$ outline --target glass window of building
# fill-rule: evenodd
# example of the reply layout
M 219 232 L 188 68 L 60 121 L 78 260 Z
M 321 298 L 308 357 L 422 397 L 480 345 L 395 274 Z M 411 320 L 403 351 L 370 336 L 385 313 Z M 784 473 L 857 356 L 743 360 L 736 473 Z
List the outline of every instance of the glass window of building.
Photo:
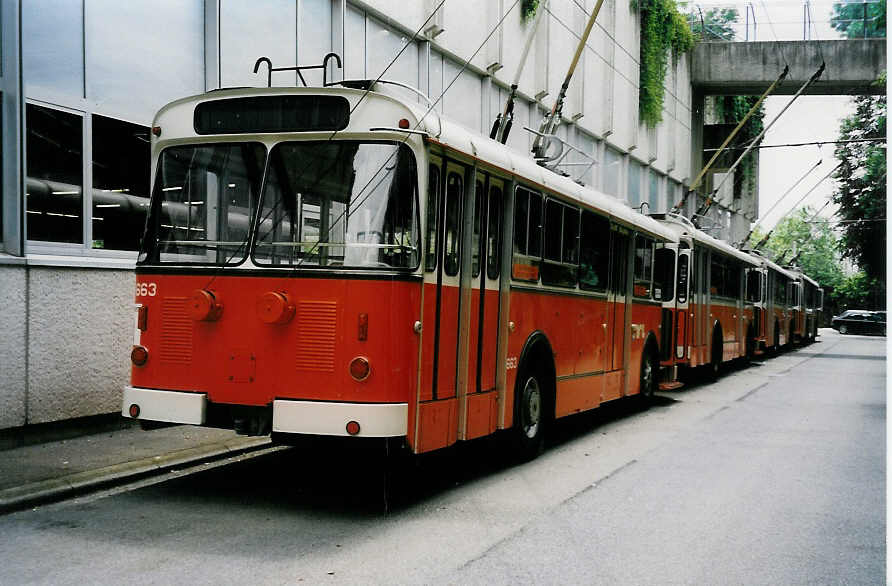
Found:
M 82 155 L 83 135 L 83 120 L 82 116 L 28 103 L 26 107 L 27 163 L 26 192 L 27 239 L 32 240 L 71 243 L 83 243 L 83 159 Z
M 414 87 L 418 87 L 418 51 L 416 45 L 404 34 L 387 26 L 372 18 L 367 18 L 366 41 L 367 67 L 367 77 L 376 79 L 380 76 L 384 79 L 398 81 Z M 407 92 L 406 96 L 415 99 L 415 95 Z M 399 53 L 407 43 L 411 45 Z
M 638 207 L 642 200 L 641 194 L 643 167 L 638 161 L 630 158 L 628 169 L 628 193 L 627 202 L 633 207 Z
M 82 98 L 84 89 L 83 44 L 83 3 L 66 0 L 46 0 L 39 2 L 21 2 L 22 36 L 22 68 L 27 96 L 38 97 L 46 89 L 57 95 L 61 94 Z
M 603 181 L 602 188 L 604 192 L 615 197 L 619 197 L 620 173 L 622 159 L 622 155 L 617 151 L 608 147 L 605 150 L 605 158 L 603 166 Z
M 462 69 L 461 65 L 447 59 L 444 62 L 444 87 L 449 87 L 444 97 L 444 113 L 449 117 L 455 120 L 471 130 L 481 131 L 481 103 L 482 98 L 481 79 L 475 73 Z M 519 131 L 521 128 L 515 125 Z
M 655 170 L 650 169 L 648 173 L 648 202 L 650 206 L 650 212 L 658 212 L 662 211 L 662 207 L 660 204 L 660 186 L 661 178 Z
M 137 251 L 144 227 L 149 200 L 150 160 L 149 127 L 147 127 L 93 114 L 92 119 L 92 160 L 93 176 L 92 205 L 92 247 L 100 249 L 129 250 Z
M 255 63 L 260 56 L 268 56 L 274 67 L 295 66 L 296 28 L 296 4 L 294 0 L 257 0 L 250 2 L 239 0 L 222 0 L 220 7 L 220 67 L 222 87 L 255 86 L 264 88 L 267 84 L 267 74 L 264 67 L 256 74 L 252 73 Z M 273 73 L 271 85 L 289 87 L 296 85 L 296 74 L 292 71 Z
M 365 14 L 348 4 L 346 11 L 344 27 L 344 37 L 350 41 L 345 43 L 344 68 L 344 79 L 366 79 L 366 39 Z
M 111 110 L 126 117 L 148 123 L 160 107 L 174 99 L 203 92 L 205 88 L 204 39 L 204 3 L 200 0 L 129 0 L 125 2 L 110 2 L 106 0 L 87 0 L 85 18 L 86 97 L 107 112 Z
M 298 40 L 298 65 L 309 65 L 322 63 L 324 56 L 331 51 L 331 34 L 332 28 L 331 17 L 332 13 L 331 0 L 300 0 L 298 3 L 300 12 L 299 17 Z M 322 70 L 311 70 L 302 74 L 310 86 L 321 86 L 323 82 Z M 350 37 L 346 37 L 348 46 Z

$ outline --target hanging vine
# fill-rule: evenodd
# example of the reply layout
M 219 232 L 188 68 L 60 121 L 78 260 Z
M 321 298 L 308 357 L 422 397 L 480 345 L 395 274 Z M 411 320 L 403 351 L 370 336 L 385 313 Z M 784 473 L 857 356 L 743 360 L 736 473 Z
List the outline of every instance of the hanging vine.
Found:
M 664 98 L 664 84 L 670 51 L 674 60 L 694 46 L 693 35 L 685 19 L 678 11 L 674 0 L 631 0 L 632 7 L 640 11 L 641 32 L 640 57 L 639 106 L 640 119 L 652 128 L 662 120 L 662 110 Z
M 525 23 L 534 17 L 538 8 L 539 4 L 539 0 L 521 0 L 521 20 Z
M 758 100 L 758 96 L 716 96 L 715 101 L 715 109 L 716 117 L 721 123 L 737 125 Z M 757 156 L 752 152 L 740 164 L 734 178 L 733 193 L 735 198 L 740 198 L 744 189 L 751 192 L 755 191 L 756 185 L 756 166 Z M 764 129 L 764 121 L 765 113 L 764 102 L 747 122 L 735 138 L 735 146 L 746 147 Z M 743 151 L 735 151 L 739 154 Z

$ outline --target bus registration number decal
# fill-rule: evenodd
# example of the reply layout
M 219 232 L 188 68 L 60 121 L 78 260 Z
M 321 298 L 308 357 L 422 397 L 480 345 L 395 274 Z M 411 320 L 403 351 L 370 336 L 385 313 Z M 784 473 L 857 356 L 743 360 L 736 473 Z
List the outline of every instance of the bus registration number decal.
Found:
M 155 296 L 157 292 L 157 287 L 156 283 L 136 282 L 136 296 L 139 297 L 151 296 Z
M 516 357 L 508 357 L 506 360 L 506 368 L 507 370 L 516 369 L 518 365 L 518 358 Z

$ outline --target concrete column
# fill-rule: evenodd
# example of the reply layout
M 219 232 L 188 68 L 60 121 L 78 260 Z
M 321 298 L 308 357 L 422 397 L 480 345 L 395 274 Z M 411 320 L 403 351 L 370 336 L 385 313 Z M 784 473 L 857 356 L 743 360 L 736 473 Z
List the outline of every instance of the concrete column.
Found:
M 0 121 L 2 128 L 0 147 L 2 154 L 2 207 L 0 211 L 2 218 L 2 239 L 0 243 L 0 252 L 18 256 L 24 255 L 24 168 L 24 98 L 21 53 L 21 21 L 20 2 L 7 1 L 0 3 L 0 52 L 2 56 L 2 66 L 0 78 L 0 90 L 2 97 L 0 104 Z

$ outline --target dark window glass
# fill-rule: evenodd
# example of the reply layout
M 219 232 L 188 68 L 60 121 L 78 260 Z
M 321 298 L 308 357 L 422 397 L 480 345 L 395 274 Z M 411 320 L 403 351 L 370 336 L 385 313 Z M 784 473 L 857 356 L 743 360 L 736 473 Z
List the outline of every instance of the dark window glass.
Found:
M 628 295 L 628 263 L 631 241 L 631 236 L 626 232 L 624 228 L 614 226 L 611 231 L 612 237 L 612 265 L 610 289 L 618 295 L 623 296 Z
M 499 278 L 500 262 L 501 223 L 502 205 L 502 190 L 494 186 L 490 188 L 489 197 L 488 225 L 487 238 L 487 277 L 491 280 Z
M 245 258 L 252 214 L 258 199 L 265 152 L 263 145 L 256 143 L 218 143 L 169 147 L 162 152 L 157 169 L 149 220 L 139 263 L 237 264 Z
M 83 118 L 79 116 L 32 104 L 26 104 L 27 159 L 26 200 L 27 222 L 27 239 L 32 240 L 72 243 L 83 243 L 83 190 Z
M 690 280 L 689 277 L 689 271 L 690 255 L 680 255 L 678 260 L 677 275 L 677 291 L 678 303 L 686 303 L 688 300 L 688 293 Z
M 571 208 L 565 208 L 564 212 L 563 233 L 563 239 L 561 259 L 564 264 L 570 264 L 575 266 L 578 262 L 579 236 L 579 218 L 580 214 L 579 210 Z
M 463 179 L 457 172 L 449 172 L 447 179 L 445 223 L 444 256 L 444 269 L 447 276 L 457 276 L 460 267 L 461 209 L 461 202 L 463 190 Z
M 746 301 L 756 303 L 760 302 L 761 281 L 762 273 L 755 269 L 751 269 L 747 271 L 746 290 Z
M 430 164 L 428 182 L 427 218 L 426 222 L 425 265 L 425 271 L 434 271 L 437 265 L 436 248 L 437 222 L 439 201 L 440 181 L 440 171 L 438 167 Z
M 288 95 L 284 96 L 267 96 L 213 100 L 196 105 L 194 115 L 194 127 L 197 134 L 216 134 L 311 131 L 331 131 L 345 129 L 349 121 L 349 103 L 346 98 L 339 96 L 305 95 Z
M 487 200 L 483 181 L 477 180 L 475 186 L 474 216 L 471 249 L 471 256 L 472 278 L 478 277 L 480 273 L 480 265 L 481 227 L 485 213 L 485 208 Z
M 254 257 L 261 264 L 366 268 L 415 268 L 419 261 L 419 233 L 417 215 L 417 176 L 414 157 L 408 147 L 389 143 L 362 143 L 354 141 L 332 141 L 328 142 L 289 142 L 276 145 L 271 152 Z
M 675 273 L 675 251 L 667 248 L 658 248 L 655 253 L 653 295 L 654 299 L 666 302 L 671 301 L 674 295 Z
M 540 194 L 523 188 L 518 188 L 516 192 L 515 216 L 514 253 L 512 272 L 513 278 L 528 281 L 538 281 L 541 256 L 541 242 L 542 228 L 541 224 L 542 208 L 542 199 Z
M 138 250 L 143 233 L 149 203 L 150 159 L 149 128 L 93 114 L 92 119 L 93 138 L 92 149 L 93 184 L 92 201 L 92 247 L 119 250 Z
M 743 267 L 741 263 L 734 259 L 727 259 L 726 265 L 726 277 L 725 281 L 726 285 L 725 296 L 730 298 L 739 299 L 741 295 L 741 274 Z
M 544 259 L 555 262 L 561 262 L 563 211 L 565 206 L 553 200 L 548 200 L 546 203 L 545 226 L 544 237 L 545 244 L 544 249 Z
M 609 221 L 605 218 L 591 212 L 582 211 L 582 231 L 579 276 L 580 286 L 584 289 L 600 291 L 606 290 L 609 264 L 609 248 L 610 228 Z
M 653 269 L 653 240 L 638 234 L 635 239 L 635 246 L 633 272 L 634 280 L 633 295 L 637 297 L 646 298 L 651 298 L 652 277 Z

